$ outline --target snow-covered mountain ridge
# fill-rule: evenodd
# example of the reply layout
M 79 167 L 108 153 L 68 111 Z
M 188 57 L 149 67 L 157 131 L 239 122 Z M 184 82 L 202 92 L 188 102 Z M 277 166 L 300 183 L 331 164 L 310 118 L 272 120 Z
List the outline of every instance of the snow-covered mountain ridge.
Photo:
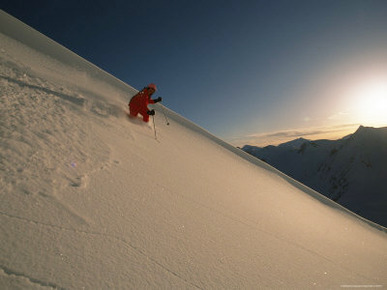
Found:
M 343 285 L 387 285 L 387 238 L 386 229 L 361 218 L 261 161 L 233 147 L 159 104 L 155 105 L 155 124 L 129 119 L 126 114 L 128 100 L 137 91 L 84 61 L 77 56 L 6 14 L 0 11 L 0 278 L 0 289 L 161 289 L 191 289 L 200 288 L 235 289 L 278 288 L 307 289 L 315 287 L 339 288 Z M 163 108 L 170 121 L 169 127 L 165 122 Z M 153 124 L 157 131 L 157 141 L 154 136 Z M 47 45 L 54 54 L 46 53 Z
M 355 133 L 342 139 L 334 141 L 328 140 L 320 140 L 314 141 L 299 139 L 276 146 L 270 146 L 263 148 L 245 145 L 243 150 L 263 160 L 288 175 L 364 217 L 387 227 L 387 184 L 385 180 L 387 173 L 387 127 L 382 128 L 360 127 Z

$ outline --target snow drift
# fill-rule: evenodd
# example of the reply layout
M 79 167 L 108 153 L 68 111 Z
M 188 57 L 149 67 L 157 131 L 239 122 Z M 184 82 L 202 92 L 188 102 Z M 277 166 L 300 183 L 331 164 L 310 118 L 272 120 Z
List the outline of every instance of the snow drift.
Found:
M 0 11 L 0 97 L 1 178 L 0 213 L 1 226 L 0 267 L 0 288 L 68 288 L 85 289 L 134 288 L 311 288 L 315 286 L 330 288 L 352 285 L 387 285 L 387 236 L 384 228 L 360 218 L 331 201 L 258 160 L 218 139 L 177 114 L 164 108 L 171 125 L 166 125 L 160 105 L 155 105 L 157 141 L 154 137 L 153 125 L 126 118 L 127 102 L 136 90 L 104 72 L 5 13 Z

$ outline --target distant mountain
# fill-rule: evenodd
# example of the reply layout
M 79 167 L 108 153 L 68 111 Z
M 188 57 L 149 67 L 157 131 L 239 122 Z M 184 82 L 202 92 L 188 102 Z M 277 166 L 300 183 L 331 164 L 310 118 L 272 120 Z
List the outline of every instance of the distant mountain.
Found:
M 312 141 L 301 138 L 276 146 L 268 146 L 263 148 L 247 145 L 241 149 L 262 160 L 295 179 L 312 188 L 360 215 L 383 226 L 387 226 L 387 127 L 381 128 L 373 128 L 360 126 L 355 133 L 337 141 L 325 140 Z

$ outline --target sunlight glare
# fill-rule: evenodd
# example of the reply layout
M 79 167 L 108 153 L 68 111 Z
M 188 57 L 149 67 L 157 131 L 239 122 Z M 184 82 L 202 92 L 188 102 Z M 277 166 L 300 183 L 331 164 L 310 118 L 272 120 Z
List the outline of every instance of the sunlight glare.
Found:
M 353 102 L 353 110 L 354 116 L 358 121 L 364 125 L 387 125 L 387 80 L 383 81 L 374 81 L 366 83 L 357 88 Z

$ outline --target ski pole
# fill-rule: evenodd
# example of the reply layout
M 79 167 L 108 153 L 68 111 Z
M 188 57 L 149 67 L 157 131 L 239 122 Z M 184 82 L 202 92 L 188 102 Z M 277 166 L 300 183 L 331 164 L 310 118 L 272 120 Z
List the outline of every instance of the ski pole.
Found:
M 164 106 L 161 106 L 163 114 L 165 118 L 167 126 L 168 124 L 169 126 L 169 121 L 166 115 Z
M 152 115 L 153 121 L 154 130 L 155 140 L 157 140 L 156 128 L 155 123 L 155 119 L 154 115 Z

